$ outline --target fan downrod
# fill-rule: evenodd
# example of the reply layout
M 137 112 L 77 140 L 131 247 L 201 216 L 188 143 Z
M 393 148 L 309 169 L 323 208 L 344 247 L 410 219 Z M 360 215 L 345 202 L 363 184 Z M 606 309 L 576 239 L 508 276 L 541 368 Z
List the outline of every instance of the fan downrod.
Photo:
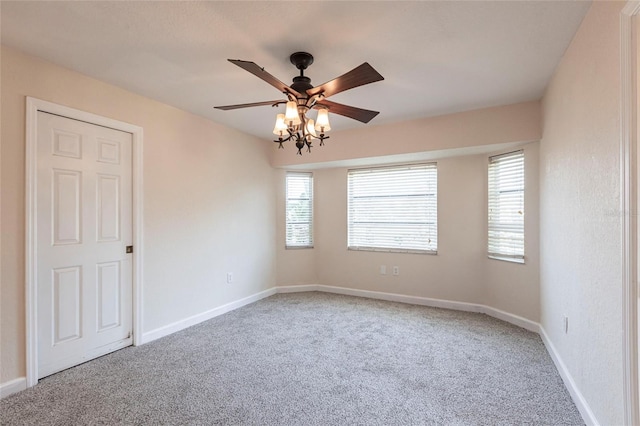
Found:
M 293 83 L 290 87 L 303 95 L 307 90 L 312 88 L 311 79 L 304 75 L 304 70 L 313 63 L 313 56 L 306 52 L 297 52 L 290 55 L 290 59 L 291 63 L 295 65 L 300 71 L 300 75 L 293 78 Z

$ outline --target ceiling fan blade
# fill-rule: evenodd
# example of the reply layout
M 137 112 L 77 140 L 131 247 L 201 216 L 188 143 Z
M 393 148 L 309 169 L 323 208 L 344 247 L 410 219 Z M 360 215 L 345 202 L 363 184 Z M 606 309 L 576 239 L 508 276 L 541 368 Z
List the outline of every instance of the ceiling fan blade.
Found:
M 310 89 L 306 91 L 309 96 L 311 96 L 323 93 L 326 98 L 343 91 L 367 84 L 382 80 L 385 78 L 377 72 L 372 66 L 365 62 L 361 65 L 346 73 L 328 82 Z
M 367 123 L 380 113 L 379 112 L 350 106 L 326 100 L 317 101 L 315 108 L 322 106 L 329 108 L 329 112 L 344 116 L 359 121 L 363 123 Z
M 272 101 L 267 101 L 251 103 L 243 104 L 232 105 L 222 106 L 217 106 L 213 108 L 223 110 L 231 110 L 259 106 L 270 105 L 274 106 L 282 103 L 286 103 L 286 100 L 274 100 Z
M 301 94 L 296 91 L 282 82 L 278 79 L 253 62 L 249 61 L 237 60 L 228 59 L 228 61 L 236 65 L 258 77 L 279 90 L 282 93 L 290 93 L 295 96 L 300 98 Z

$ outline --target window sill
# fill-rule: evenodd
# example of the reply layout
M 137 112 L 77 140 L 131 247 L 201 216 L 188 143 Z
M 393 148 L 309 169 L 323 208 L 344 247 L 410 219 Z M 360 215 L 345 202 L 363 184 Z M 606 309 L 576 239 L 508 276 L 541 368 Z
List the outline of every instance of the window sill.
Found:
M 524 265 L 525 263 L 525 259 L 523 258 L 517 258 L 505 257 L 489 255 L 488 258 L 491 259 L 502 261 Z
M 346 247 L 350 251 L 365 251 L 372 252 L 395 253 L 401 253 L 416 254 L 437 255 L 437 250 L 433 251 L 427 250 L 405 249 L 378 248 L 370 247 Z
M 288 250 L 293 250 L 308 249 L 312 249 L 315 247 L 313 246 L 285 246 L 285 249 Z

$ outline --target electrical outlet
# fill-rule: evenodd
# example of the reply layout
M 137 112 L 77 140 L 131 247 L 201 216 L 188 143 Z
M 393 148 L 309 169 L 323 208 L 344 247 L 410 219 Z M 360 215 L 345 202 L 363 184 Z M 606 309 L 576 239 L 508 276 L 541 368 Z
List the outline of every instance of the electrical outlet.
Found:
M 386 269 L 386 265 L 382 265 L 379 267 L 379 271 L 380 275 L 386 275 L 387 273 Z
M 564 325 L 564 330 L 565 334 L 568 334 L 569 326 L 569 320 L 568 316 L 564 316 L 563 327 Z
M 393 266 L 393 272 L 392 272 L 394 276 L 399 276 L 400 272 L 399 267 L 397 266 Z
M 228 284 L 231 284 L 233 281 L 233 273 L 229 272 L 228 271 L 226 280 Z

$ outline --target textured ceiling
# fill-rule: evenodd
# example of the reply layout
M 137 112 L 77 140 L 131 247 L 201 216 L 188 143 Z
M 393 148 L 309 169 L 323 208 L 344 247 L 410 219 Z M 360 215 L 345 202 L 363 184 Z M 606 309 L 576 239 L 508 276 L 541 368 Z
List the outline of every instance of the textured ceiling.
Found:
M 456 2 L 452 1 L 408 2 L 315 2 L 309 1 L 287 2 L 146 2 L 65 2 L 1 1 L 1 43 L 96 78 L 263 138 L 270 138 L 276 111 L 269 106 L 230 111 L 214 110 L 212 106 L 280 99 L 278 91 L 261 80 L 228 62 L 227 58 L 254 61 L 288 85 L 297 71 L 287 58 L 291 53 L 302 50 L 314 54 L 315 62 L 306 72 L 315 86 L 330 80 L 367 61 L 384 76 L 385 80 L 335 95 L 330 100 L 382 112 L 367 126 L 478 108 L 539 99 L 554 70 L 590 5 L 581 1 Z M 366 126 L 355 121 L 332 115 L 333 129 Z

